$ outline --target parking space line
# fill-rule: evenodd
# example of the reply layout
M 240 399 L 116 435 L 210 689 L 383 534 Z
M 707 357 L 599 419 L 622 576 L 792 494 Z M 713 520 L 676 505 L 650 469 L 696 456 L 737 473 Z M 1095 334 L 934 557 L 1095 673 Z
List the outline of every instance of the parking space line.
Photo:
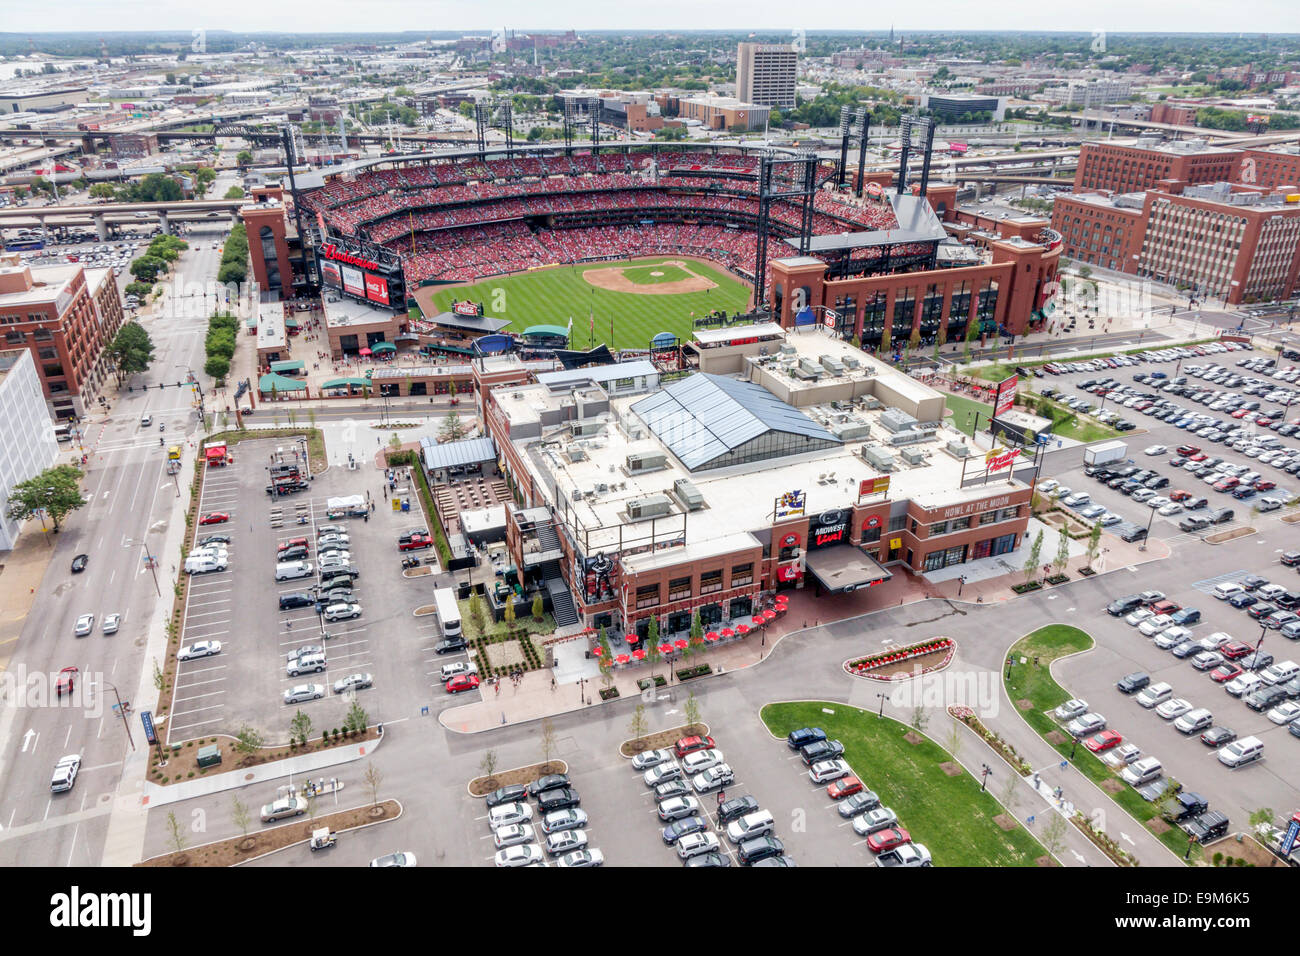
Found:
M 212 691 L 186 697 L 174 698 L 175 701 L 186 701 L 197 700 L 209 697 L 222 695 L 227 692 L 224 690 L 219 690 L 217 691 Z

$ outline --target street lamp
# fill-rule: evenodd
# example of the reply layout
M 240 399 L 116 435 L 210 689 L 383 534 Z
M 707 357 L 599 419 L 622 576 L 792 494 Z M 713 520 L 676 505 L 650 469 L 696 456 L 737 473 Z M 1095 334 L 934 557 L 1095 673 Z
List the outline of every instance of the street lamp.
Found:
M 1152 523 L 1157 509 L 1149 508 L 1149 515 L 1148 524 L 1142 542 L 1139 547 L 1139 551 L 1144 552 L 1147 548 L 1147 540 Z
M 993 770 L 987 764 L 983 764 L 981 772 L 981 792 L 985 792 L 988 777 L 993 774 Z
M 883 718 L 883 707 L 888 695 L 881 693 L 877 693 L 877 696 L 880 701 L 878 716 L 878 718 Z
M 124 706 L 121 700 L 119 692 L 115 685 L 105 680 L 102 680 L 103 685 L 109 688 L 113 691 L 116 701 L 116 708 L 123 722 L 124 729 L 126 733 L 132 752 L 136 749 L 130 732 L 127 709 L 129 702 Z M 90 686 L 95 686 L 92 682 Z

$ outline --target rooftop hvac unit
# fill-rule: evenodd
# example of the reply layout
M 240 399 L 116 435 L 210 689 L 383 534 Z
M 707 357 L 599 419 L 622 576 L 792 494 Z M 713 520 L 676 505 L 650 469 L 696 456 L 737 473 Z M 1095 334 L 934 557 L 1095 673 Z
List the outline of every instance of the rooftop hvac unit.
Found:
M 674 482 L 673 490 L 677 497 L 689 511 L 696 511 L 703 507 L 704 503 L 703 497 L 693 483 L 687 479 L 679 479 Z
M 969 456 L 970 452 L 964 441 L 957 440 L 946 443 L 945 449 L 948 453 L 958 458 L 964 458 Z
M 793 345 L 785 344 L 780 345 L 780 354 L 785 355 L 792 356 L 796 355 L 797 351 Z
M 822 372 L 822 368 L 820 364 L 808 358 L 799 358 L 798 367 L 800 370 L 810 374 L 815 377 Z
M 627 502 L 627 511 L 630 518 L 635 519 L 642 519 L 666 515 L 671 513 L 671 501 L 666 495 L 658 494 L 638 499 L 633 499 Z
M 512 394 L 513 399 L 518 400 L 522 400 L 523 396 L 522 392 L 517 391 Z
M 880 424 L 889 431 L 896 433 L 914 429 L 917 424 L 916 419 L 900 409 L 894 408 L 889 408 L 880 415 Z
M 862 367 L 862 363 L 858 358 L 851 356 L 845 356 L 842 360 L 844 366 L 849 369 L 856 370 Z
M 911 465 L 918 465 L 923 463 L 925 459 L 925 455 L 920 449 L 903 449 L 900 453 L 900 457 L 906 462 Z
M 626 456 L 626 468 L 629 473 L 642 473 L 660 469 L 666 467 L 667 460 L 665 455 L 661 453 L 636 453 Z
M 819 357 L 820 365 L 833 375 L 839 375 L 844 373 L 844 365 L 837 359 L 829 355 L 823 355 Z
M 865 410 L 875 410 L 884 406 L 876 396 L 868 395 L 860 398 L 861 407 Z
M 862 458 L 879 471 L 886 472 L 894 470 L 895 462 L 892 453 L 886 449 L 872 446 L 864 446 L 861 451 Z

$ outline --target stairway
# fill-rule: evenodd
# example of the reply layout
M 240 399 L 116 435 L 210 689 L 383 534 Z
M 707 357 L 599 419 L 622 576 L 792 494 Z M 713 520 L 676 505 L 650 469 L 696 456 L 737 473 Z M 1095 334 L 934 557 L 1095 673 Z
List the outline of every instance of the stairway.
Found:
M 576 624 L 579 619 L 572 597 L 560 571 L 558 562 L 551 561 L 542 566 L 543 582 L 551 599 L 552 612 L 557 628 Z M 551 536 L 555 534 L 554 529 L 549 529 Z M 559 547 L 557 539 L 554 547 Z
M 546 552 L 560 549 L 560 544 L 558 535 L 553 525 L 547 524 L 539 527 L 537 531 L 536 536 L 542 552 Z

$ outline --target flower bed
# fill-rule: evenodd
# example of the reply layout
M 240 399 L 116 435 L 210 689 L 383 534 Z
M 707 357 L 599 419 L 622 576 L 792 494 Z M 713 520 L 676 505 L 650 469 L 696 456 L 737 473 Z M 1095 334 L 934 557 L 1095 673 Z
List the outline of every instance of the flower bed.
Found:
M 1022 776 L 1027 776 L 1033 772 L 1032 766 L 1020 756 L 1012 745 L 990 730 L 978 719 L 971 708 L 963 706 L 953 706 L 946 709 L 949 715 L 961 721 L 973 730 L 1013 768 Z
M 951 660 L 956 648 L 955 641 L 946 637 L 938 637 L 861 658 L 851 659 L 843 664 L 844 669 L 853 676 L 882 681 L 904 680 L 930 673 L 946 666 Z
M 1013 585 L 1011 589 L 1018 594 L 1028 593 L 1039 589 L 1043 586 L 1037 581 L 1032 581 L 1024 584 Z

